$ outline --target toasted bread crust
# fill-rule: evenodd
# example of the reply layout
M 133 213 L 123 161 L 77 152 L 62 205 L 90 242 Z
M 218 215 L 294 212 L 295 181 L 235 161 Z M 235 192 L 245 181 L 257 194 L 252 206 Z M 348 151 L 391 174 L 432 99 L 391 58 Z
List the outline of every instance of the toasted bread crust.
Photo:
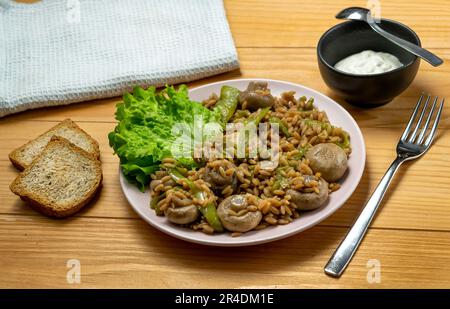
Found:
M 34 141 L 42 137 L 50 132 L 55 131 L 61 127 L 67 127 L 72 129 L 86 136 L 92 146 L 94 150 L 93 154 L 98 160 L 100 157 L 99 143 L 95 139 L 82 129 L 74 122 L 68 117 L 58 124 L 54 126 L 34 139 L 29 141 L 23 145 L 15 149 L 9 154 L 9 158 L 11 162 L 19 171 L 23 171 L 29 164 L 26 163 L 21 160 L 19 153 L 24 149 L 31 145 Z
M 50 217 L 59 218 L 65 218 L 70 216 L 76 213 L 80 210 L 85 206 L 95 197 L 102 187 L 102 183 L 100 183 L 96 190 L 95 190 L 89 194 L 88 198 L 81 203 L 79 203 L 70 208 L 65 211 L 56 211 L 44 204 L 38 202 L 31 197 L 23 196 L 19 196 L 23 201 L 28 203 L 32 208 L 41 213 Z M 101 178 L 100 182 L 103 180 Z
M 12 153 L 10 153 L 9 156 L 9 158 L 14 167 L 16 167 L 19 171 L 23 171 L 24 169 L 24 165 L 23 167 L 20 163 Z
M 103 174 L 102 176 L 101 162 L 92 154 L 69 142 L 68 140 L 61 137 L 52 137 L 50 141 L 42 152 L 33 160 L 32 164 L 17 176 L 15 180 L 11 183 L 10 188 L 13 193 L 19 196 L 23 200 L 27 202 L 35 209 L 47 216 L 61 218 L 69 216 L 77 212 L 91 201 L 102 186 Z M 35 193 L 24 190 L 20 183 L 22 178 L 26 176 L 30 171 L 35 163 L 45 156 L 54 147 L 58 147 L 62 145 L 69 148 L 76 153 L 89 159 L 95 164 L 95 171 L 97 178 L 95 183 L 82 201 L 68 207 L 61 209 L 52 204 L 52 202 Z

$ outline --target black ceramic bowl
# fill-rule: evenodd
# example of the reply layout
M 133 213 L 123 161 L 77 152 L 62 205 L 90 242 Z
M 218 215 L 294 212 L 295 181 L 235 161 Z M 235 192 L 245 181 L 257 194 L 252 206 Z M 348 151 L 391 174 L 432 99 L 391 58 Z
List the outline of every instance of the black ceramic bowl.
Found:
M 323 79 L 329 87 L 348 102 L 354 105 L 362 107 L 375 107 L 388 103 L 407 88 L 416 76 L 420 63 L 420 59 L 386 39 L 372 30 L 366 22 L 354 21 L 347 21 L 333 27 L 323 34 L 318 43 L 317 50 L 319 69 Z M 385 52 L 395 55 L 404 66 L 388 72 L 370 75 L 357 75 L 343 72 L 334 68 L 335 64 L 344 58 L 364 50 L 371 50 Z M 382 19 L 379 26 L 385 30 L 403 39 L 420 46 L 420 40 L 413 30 L 402 24 L 389 19 Z

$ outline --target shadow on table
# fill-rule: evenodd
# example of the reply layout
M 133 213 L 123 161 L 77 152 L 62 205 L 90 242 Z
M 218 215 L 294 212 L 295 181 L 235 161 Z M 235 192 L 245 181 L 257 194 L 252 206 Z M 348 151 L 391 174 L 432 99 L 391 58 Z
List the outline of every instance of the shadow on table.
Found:
M 157 249 L 159 254 L 163 255 L 179 268 L 184 268 L 191 270 L 208 270 L 222 273 L 239 273 L 246 274 L 264 273 L 268 274 L 291 268 L 299 272 L 299 267 L 321 272 L 323 267 L 333 251 L 348 230 L 348 225 L 344 222 L 352 222 L 355 213 L 360 211 L 346 211 L 343 218 L 339 211 L 322 224 L 293 236 L 280 240 L 265 244 L 243 247 L 222 248 L 195 244 L 176 239 L 161 232 L 143 222 L 132 226 L 137 230 L 136 233 L 144 234 L 145 241 L 147 245 Z M 355 194 L 366 196 L 368 192 L 368 182 L 356 189 Z M 340 216 L 340 219 L 333 220 L 333 216 Z M 368 177 L 366 168 L 363 177 Z
M 211 270 L 211 275 L 227 273 L 273 273 L 287 268 L 298 267 L 320 267 L 324 265 L 331 248 L 343 237 L 346 229 L 334 227 L 315 227 L 296 235 L 277 241 L 266 244 L 252 246 L 228 248 L 206 246 L 186 242 L 169 236 L 149 226 L 145 230 L 153 236 L 146 237 L 147 246 L 158 247 L 158 253 L 163 255 L 180 270 L 184 268 L 191 270 Z M 323 256 L 319 260 L 322 265 L 317 265 L 318 259 L 313 258 L 317 256 Z M 142 227 L 137 224 L 136 228 L 142 233 Z M 311 265 L 309 261 L 316 264 Z
M 148 226 L 144 223 L 135 225 L 141 234 L 143 227 L 150 236 L 144 237 L 149 246 L 157 247 L 159 253 L 164 255 L 168 259 L 179 267 L 189 269 L 207 270 L 218 273 L 223 273 L 258 274 L 271 274 L 291 268 L 294 272 L 300 269 L 322 271 L 323 267 L 354 221 L 371 194 L 370 188 L 376 185 L 370 183 L 368 163 L 363 174 L 363 180 L 353 195 L 343 207 L 332 216 L 319 225 L 296 235 L 280 240 L 265 244 L 247 247 L 225 248 L 205 246 L 190 243 L 170 237 Z M 402 166 L 393 180 L 377 214 L 382 212 L 384 206 L 388 204 L 392 194 L 408 171 L 409 166 L 414 162 L 407 162 Z M 436 143 L 442 136 L 442 132 L 436 136 Z M 386 163 L 386 170 L 390 164 Z

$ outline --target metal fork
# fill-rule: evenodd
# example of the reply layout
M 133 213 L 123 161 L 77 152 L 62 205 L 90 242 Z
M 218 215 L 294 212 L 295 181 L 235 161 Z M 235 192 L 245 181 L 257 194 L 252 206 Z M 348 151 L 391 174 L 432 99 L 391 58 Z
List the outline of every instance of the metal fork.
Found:
M 430 99 L 430 95 L 427 95 L 424 105 L 422 103 L 425 94 L 422 94 L 419 99 L 416 105 L 408 123 L 397 145 L 397 156 L 390 166 L 370 198 L 364 207 L 361 213 L 348 233 L 330 259 L 324 269 L 325 274 L 336 277 L 340 277 L 354 255 L 366 232 L 386 192 L 395 173 L 403 162 L 415 159 L 421 156 L 430 148 L 438 126 L 444 103 L 444 99 L 442 99 L 434 119 L 433 117 L 438 99 L 438 97 L 434 98 L 431 108 L 427 109 Z M 426 118 L 424 125 L 422 125 L 425 116 Z M 433 120 L 433 126 L 429 127 Z M 420 108 L 421 110 L 420 115 L 418 116 Z

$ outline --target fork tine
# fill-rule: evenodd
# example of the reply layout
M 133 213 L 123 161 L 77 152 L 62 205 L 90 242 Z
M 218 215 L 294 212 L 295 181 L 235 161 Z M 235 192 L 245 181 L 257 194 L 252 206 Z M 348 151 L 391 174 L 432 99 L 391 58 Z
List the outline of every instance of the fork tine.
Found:
M 444 102 L 445 99 L 443 98 L 441 102 L 432 128 L 430 133 L 427 138 L 424 145 L 425 147 L 429 147 L 431 144 L 431 143 L 433 140 L 436 130 L 438 126 L 443 108 Z
M 401 141 L 405 141 L 408 136 L 409 132 L 411 128 L 420 106 L 424 95 L 424 93 L 422 93 L 416 105 L 408 123 L 401 137 Z
M 417 144 L 421 145 L 423 141 L 426 133 L 427 132 L 430 121 L 434 112 L 435 107 L 438 99 L 437 95 L 434 99 L 433 104 L 431 108 L 425 123 L 417 140 Z
M 411 135 L 408 140 L 408 142 L 413 143 L 416 137 L 425 113 L 430 99 L 430 95 L 428 95 L 424 105 L 423 107 L 416 125 Z

